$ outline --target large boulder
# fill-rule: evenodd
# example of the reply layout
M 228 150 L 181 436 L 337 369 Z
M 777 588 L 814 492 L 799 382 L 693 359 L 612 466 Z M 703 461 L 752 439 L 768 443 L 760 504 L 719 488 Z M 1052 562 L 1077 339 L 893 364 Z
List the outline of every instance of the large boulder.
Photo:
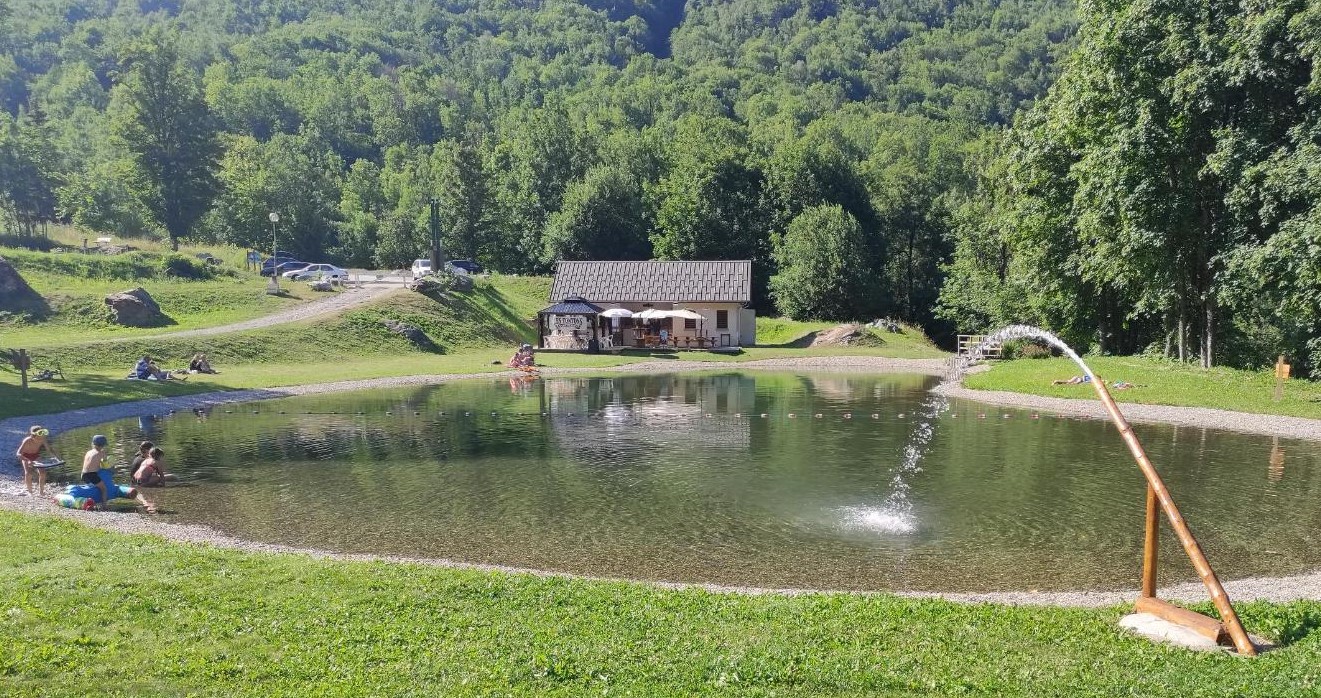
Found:
M 171 319 L 164 315 L 155 301 L 143 288 L 139 287 L 123 292 L 110 294 L 105 297 L 104 302 L 111 310 L 113 323 L 131 327 L 150 327 L 168 324 Z
M 4 258 L 0 256 L 0 309 L 15 312 L 32 311 L 39 311 L 45 308 L 45 302 L 42 296 L 33 290 L 13 266 Z
M 423 330 L 410 324 L 391 319 L 386 319 L 381 322 L 390 331 L 403 337 L 418 348 L 427 351 L 435 351 L 439 349 Z

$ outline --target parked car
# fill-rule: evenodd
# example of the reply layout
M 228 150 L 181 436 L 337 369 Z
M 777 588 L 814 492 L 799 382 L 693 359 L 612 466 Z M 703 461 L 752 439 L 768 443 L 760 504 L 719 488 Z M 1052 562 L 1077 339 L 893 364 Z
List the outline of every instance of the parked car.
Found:
M 413 279 L 418 279 L 426 275 L 431 273 L 431 261 L 428 259 L 415 259 L 411 267 L 411 271 Z
M 346 270 L 330 264 L 310 264 L 303 268 L 283 273 L 284 277 L 293 280 L 330 279 L 344 281 L 350 276 Z
M 273 263 L 271 257 L 263 260 L 260 271 L 261 276 L 270 276 L 272 273 L 272 265 L 276 268 L 277 272 L 282 274 L 286 272 L 308 264 L 292 257 L 275 257 Z
M 446 264 L 448 270 L 456 273 L 473 274 L 479 274 L 484 271 L 483 267 L 479 264 L 471 260 L 452 260 Z

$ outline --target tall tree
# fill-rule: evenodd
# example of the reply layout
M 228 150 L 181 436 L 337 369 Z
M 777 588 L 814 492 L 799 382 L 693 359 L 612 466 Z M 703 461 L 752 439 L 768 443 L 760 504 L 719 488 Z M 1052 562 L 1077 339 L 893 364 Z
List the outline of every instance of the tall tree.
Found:
M 882 304 L 877 276 L 869 262 L 868 246 L 857 220 L 836 203 L 806 208 L 791 222 L 786 233 L 776 240 L 774 254 L 780 271 L 770 279 L 771 293 L 780 309 L 794 319 L 850 320 L 871 318 Z
M 565 194 L 562 209 L 551 216 L 545 237 L 547 264 L 560 260 L 643 260 L 651 257 L 651 245 L 647 237 L 647 225 L 641 185 L 620 165 L 601 165 L 588 170 L 583 179 L 571 184 Z
M 189 235 L 194 225 L 206 212 L 217 191 L 215 168 L 221 149 L 216 124 L 203 98 L 200 75 L 181 59 L 177 40 L 164 27 L 154 27 L 129 46 L 121 61 L 125 71 L 112 93 L 113 133 L 144 174 L 147 187 L 140 195 L 166 231 L 175 250 L 180 239 Z

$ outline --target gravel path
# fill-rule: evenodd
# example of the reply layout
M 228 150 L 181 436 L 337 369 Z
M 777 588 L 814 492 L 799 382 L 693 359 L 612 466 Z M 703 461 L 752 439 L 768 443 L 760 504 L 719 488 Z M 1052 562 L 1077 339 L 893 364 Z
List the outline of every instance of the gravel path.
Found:
M 397 284 L 371 284 L 356 288 L 352 288 L 251 320 L 219 326 L 152 335 L 97 340 L 88 343 L 109 343 L 130 339 L 134 341 L 165 338 L 170 339 L 214 335 L 263 328 L 273 325 L 295 322 L 337 312 L 373 301 L 388 293 L 402 288 Z
M 45 499 L 26 496 L 20 481 L 0 476 L 0 508 L 31 514 L 73 519 L 90 526 L 121 533 L 158 535 L 175 541 L 249 551 L 304 554 L 317 558 L 356 561 L 385 561 L 591 579 L 544 571 L 456 562 L 451 560 L 336 553 L 236 539 L 203 526 L 167 523 L 147 516 L 120 513 L 82 512 L 59 508 Z M 58 431 L 151 413 L 280 397 L 401 386 L 426 385 L 473 378 L 498 378 L 511 372 L 406 376 L 159 398 L 32 417 L 11 418 L 0 422 L 0 442 L 16 443 L 33 422 Z M 614 368 L 542 369 L 545 376 L 583 374 L 761 369 L 770 370 L 898 372 L 944 375 L 944 360 L 912 360 L 871 357 L 805 357 L 740 363 L 649 361 Z M 1134 422 L 1160 422 L 1321 440 L 1321 420 L 1265 416 L 1199 408 L 1125 405 L 1121 409 Z M 902 596 L 945 599 L 958 602 L 1091 607 L 1125 604 L 1137 596 L 1137 588 L 1107 591 L 947 593 L 899 592 Z M 1270 578 L 1254 578 L 1225 582 L 1226 591 L 1234 601 L 1261 600 L 1280 602 L 1302 599 L 1321 599 L 1321 570 L 1308 574 Z M 948 396 L 1075 415 L 1104 416 L 1099 402 L 972 390 L 946 384 L 936 389 Z M 792 594 L 813 593 L 813 590 L 734 587 L 700 584 L 653 583 L 664 588 L 702 588 L 719 592 Z M 1200 582 L 1170 585 L 1159 590 L 1162 599 L 1192 602 L 1208 599 Z M 2 472 L 12 476 L 13 467 Z

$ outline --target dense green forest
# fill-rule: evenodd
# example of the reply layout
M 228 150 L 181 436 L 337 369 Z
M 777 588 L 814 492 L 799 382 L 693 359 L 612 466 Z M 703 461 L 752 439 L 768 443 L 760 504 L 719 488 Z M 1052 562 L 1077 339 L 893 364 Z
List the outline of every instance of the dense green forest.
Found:
M 556 259 L 751 258 L 757 262 L 759 304 L 769 306 L 770 276 L 794 266 L 849 265 L 847 283 L 824 275 L 822 292 L 783 297 L 784 310 L 799 316 L 873 317 L 888 314 L 931 324 L 949 241 L 951 213 L 974 188 L 974 164 L 1019 110 L 1046 91 L 1074 34 L 1073 9 L 1065 0 L 761 0 L 705 1 L 422 0 L 0 0 L 0 132 L 6 214 L 15 228 L 55 219 L 115 235 L 153 234 L 270 248 L 269 210 L 279 211 L 281 247 L 307 258 L 389 267 L 404 265 L 427 247 L 427 200 L 440 199 L 445 250 L 511 273 L 547 272 Z M 825 235 L 847 230 L 847 260 L 821 260 L 819 248 L 794 240 L 813 221 L 829 223 Z
M 1317 209 L 1321 145 L 1313 68 L 1321 22 L 1307 1 L 1061 0 L 464 0 L 0 0 L 0 209 L 10 234 L 25 235 L 45 221 L 69 222 L 90 231 L 270 247 L 269 211 L 280 212 L 279 245 L 305 258 L 368 266 L 400 267 L 427 248 L 428 199 L 439 199 L 446 252 L 510 273 L 545 273 L 557 259 L 748 258 L 755 260 L 757 305 L 798 317 L 841 319 L 889 315 L 923 324 L 937 336 L 1026 320 L 1059 331 L 1073 344 L 1107 352 L 1147 352 L 1210 364 L 1260 365 L 1284 351 L 1307 367 L 1321 362 L 1321 244 Z

